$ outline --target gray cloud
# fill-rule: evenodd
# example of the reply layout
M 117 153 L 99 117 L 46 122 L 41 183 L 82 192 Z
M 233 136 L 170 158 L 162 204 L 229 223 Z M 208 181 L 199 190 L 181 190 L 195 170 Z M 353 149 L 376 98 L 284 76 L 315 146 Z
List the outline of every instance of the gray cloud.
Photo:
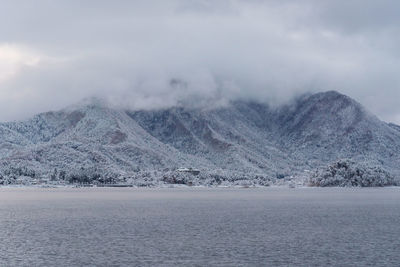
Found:
M 398 48 L 400 44 L 400 19 L 397 14 L 400 9 L 399 1 L 372 0 L 334 1 L 302 0 L 296 1 L 210 1 L 206 0 L 136 1 L 50 1 L 46 0 L 28 1 L 3 1 L 0 13 L 0 120 L 20 119 L 42 111 L 61 108 L 77 102 L 86 97 L 96 96 L 108 99 L 111 103 L 134 108 L 164 107 L 195 98 L 219 103 L 230 99 L 245 98 L 281 103 L 300 93 L 330 90 L 338 90 L 356 99 L 384 120 L 400 123 L 400 74 L 400 56 Z

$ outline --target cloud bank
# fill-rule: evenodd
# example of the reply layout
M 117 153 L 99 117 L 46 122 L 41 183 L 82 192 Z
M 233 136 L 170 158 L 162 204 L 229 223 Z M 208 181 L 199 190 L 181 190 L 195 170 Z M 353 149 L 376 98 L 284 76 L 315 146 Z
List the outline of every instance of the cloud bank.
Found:
M 400 32 L 399 1 L 352 0 L 322 1 L 315 0 L 281 1 L 198 0 L 144 1 L 76 1 L 21 0 L 4 2 L 0 11 L 0 41 L 0 120 L 23 119 L 37 112 L 58 109 L 77 102 L 86 97 L 101 97 L 116 105 L 134 108 L 149 108 L 166 107 L 194 99 L 216 103 L 238 98 L 255 99 L 272 103 L 281 103 L 301 93 L 331 90 L 337 90 L 356 99 L 384 120 L 400 123 Z

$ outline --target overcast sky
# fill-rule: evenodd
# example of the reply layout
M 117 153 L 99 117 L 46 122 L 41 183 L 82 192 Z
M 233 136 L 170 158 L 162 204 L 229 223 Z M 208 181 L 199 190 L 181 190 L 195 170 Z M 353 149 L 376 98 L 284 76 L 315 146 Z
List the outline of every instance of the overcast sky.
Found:
M 400 123 L 400 0 L 334 0 L 330 1 L 310 0 L 279 1 L 179 0 L 142 1 L 64 0 L 0 0 L 0 121 L 26 118 L 38 112 L 59 109 L 91 96 L 104 98 L 116 105 L 134 108 L 164 107 L 192 99 L 216 103 L 238 98 L 256 99 L 273 103 L 281 103 L 301 93 L 336 90 L 354 98 L 385 121 Z

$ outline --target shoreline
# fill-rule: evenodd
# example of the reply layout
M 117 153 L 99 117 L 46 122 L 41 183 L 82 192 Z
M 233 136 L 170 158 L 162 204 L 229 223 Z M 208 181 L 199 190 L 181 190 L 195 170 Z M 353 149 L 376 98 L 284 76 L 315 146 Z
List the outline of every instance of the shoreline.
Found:
M 158 189 L 191 189 L 195 191 L 205 189 L 246 189 L 250 190 L 259 189 L 324 189 L 328 188 L 347 189 L 363 189 L 396 188 L 400 188 L 400 186 L 388 186 L 366 187 L 355 186 L 349 187 L 331 186 L 333 187 L 322 187 L 302 185 L 291 186 L 286 184 L 287 185 L 276 185 L 264 186 L 260 185 L 254 186 L 242 186 L 238 185 L 226 186 L 214 186 L 198 185 L 194 186 L 182 185 L 174 185 L 152 186 L 137 186 L 133 185 L 121 186 L 88 186 L 66 185 L 1 185 L 0 190 L 3 189 L 135 189 L 133 190 L 141 189 L 145 190 Z

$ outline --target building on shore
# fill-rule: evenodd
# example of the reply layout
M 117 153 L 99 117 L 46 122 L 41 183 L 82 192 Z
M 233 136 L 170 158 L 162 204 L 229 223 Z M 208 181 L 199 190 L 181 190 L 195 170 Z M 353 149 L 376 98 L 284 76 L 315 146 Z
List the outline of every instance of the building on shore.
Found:
M 192 168 L 179 168 L 175 171 L 185 173 L 189 173 L 194 175 L 198 175 L 200 172 L 200 170 Z

